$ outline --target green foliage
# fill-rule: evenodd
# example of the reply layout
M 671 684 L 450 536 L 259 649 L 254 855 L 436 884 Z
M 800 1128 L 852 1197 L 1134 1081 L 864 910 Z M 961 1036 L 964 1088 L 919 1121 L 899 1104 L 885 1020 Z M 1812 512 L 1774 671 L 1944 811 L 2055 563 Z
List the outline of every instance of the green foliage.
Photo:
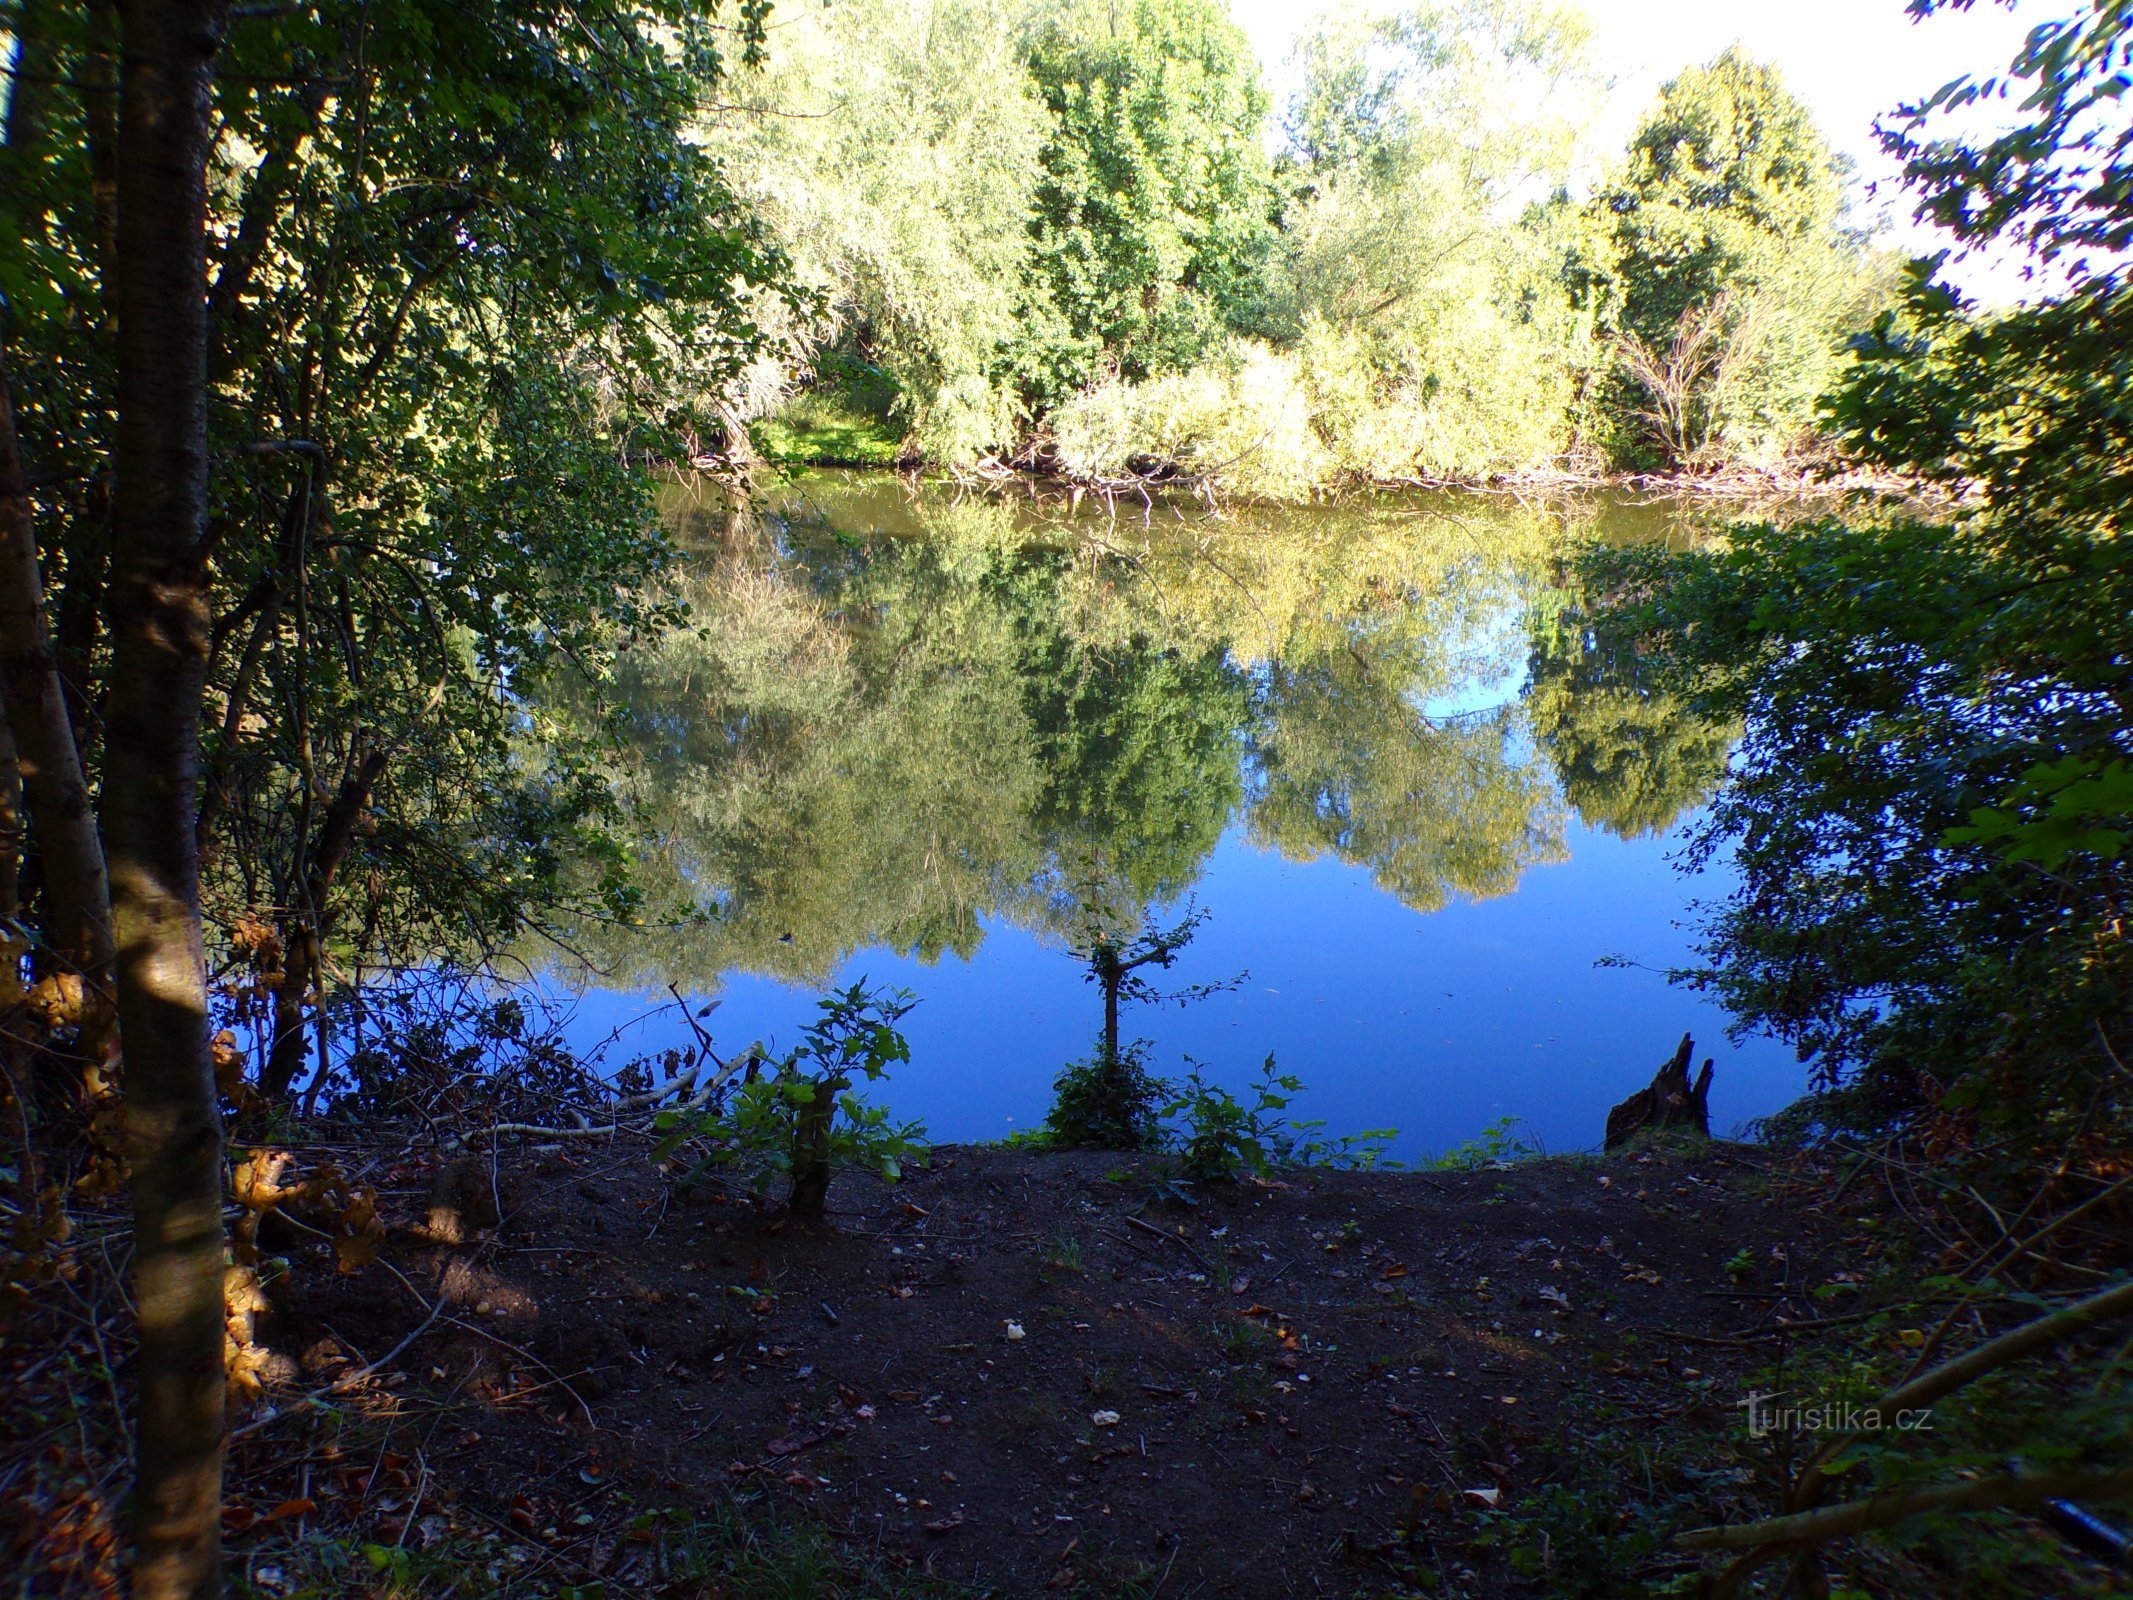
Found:
M 677 488 L 669 502 L 688 561 L 668 581 L 691 626 L 628 651 L 601 692 L 624 702 L 623 734 L 607 760 L 614 801 L 639 832 L 626 860 L 640 898 L 628 919 L 571 918 L 564 936 L 608 972 L 712 993 L 730 968 L 820 986 L 857 950 L 886 945 L 925 961 L 974 952 L 993 918 L 1087 951 L 1094 933 L 1133 934 L 1145 908 L 1185 894 L 1229 823 L 1299 860 L 1337 856 L 1420 908 L 1504 892 L 1531 866 L 1560 857 L 1567 813 L 1552 766 L 1590 819 L 1643 827 L 1692 797 L 1703 736 L 1626 646 L 1601 641 L 1574 658 L 1572 625 L 1527 637 L 1493 620 L 1547 585 L 1549 562 L 1587 526 L 1577 515 L 1473 495 L 1398 502 L 1361 497 L 1302 515 L 1267 508 L 1138 534 L 1122 520 L 873 475 L 795 479 L 750 513 Z M 1520 703 L 1448 718 L 1428 711 L 1533 668 L 1538 687 Z M 567 724 L 581 715 L 563 681 L 543 689 L 543 712 Z M 1603 507 L 1616 538 L 1643 513 Z
M 1030 78 L 1050 120 L 1033 204 L 1031 276 L 1009 358 L 1026 398 L 1042 406 L 1059 401 L 1107 366 L 1132 378 L 1179 369 L 1197 360 L 1227 332 L 1255 326 L 1263 264 L 1272 244 L 1276 198 L 1262 136 L 1266 104 L 1251 46 L 1219 0 L 1073 0 L 1032 17 L 1025 51 Z
M 1623 170 L 1597 201 L 1612 218 L 1618 257 L 1622 326 L 1648 341 L 1669 336 L 1683 312 L 1749 280 L 1770 259 L 1772 247 L 1821 240 L 1835 224 L 1841 203 L 1840 168 L 1803 104 L 1785 87 L 1776 71 L 1730 48 L 1707 66 L 1689 69 L 1667 83 L 1657 104 L 1633 136 Z
M 1248 819 L 1254 838 L 1296 860 L 1329 852 L 1342 861 L 1369 867 L 1378 883 L 1415 910 L 1437 910 L 1458 895 L 1478 899 L 1510 890 L 1529 866 L 1563 858 L 1562 811 L 1543 767 L 1511 757 L 1521 732 L 1510 710 L 1439 721 L 1425 714 L 1415 689 L 1428 675 L 1427 657 L 1401 656 L 1399 642 L 1360 629 L 1347 647 L 1302 654 L 1273 666 L 1268 676 L 1269 726 L 1259 748 L 1265 790 Z M 1377 619 L 1404 642 L 1428 626 L 1425 607 L 1402 617 Z
M 1543 1154 L 1538 1144 L 1514 1133 L 1521 1119 L 1515 1116 L 1506 1116 L 1488 1124 L 1472 1139 L 1455 1144 L 1429 1164 L 1439 1170 L 1468 1172 L 1483 1170 Z
M 897 465 L 904 455 L 903 430 L 890 415 L 896 392 L 886 383 L 863 384 L 846 381 L 813 384 L 790 397 L 775 412 L 751 424 L 750 439 L 765 458 L 776 463 L 890 467 Z
M 1623 169 L 1593 202 L 1609 238 L 1601 312 L 1621 338 L 1624 361 L 1611 382 L 1615 414 L 1675 468 L 1728 459 L 1764 463 L 1783 458 L 1814 427 L 1816 403 L 1836 374 L 1844 336 L 1868 320 L 1879 287 L 1839 222 L 1844 168 L 1776 72 L 1732 50 L 1671 80 L 1633 139 Z
M 1128 938 L 1111 926 L 1105 912 L 1117 911 L 1093 893 L 1083 911 L 1089 931 L 1074 953 L 1088 964 L 1087 980 L 1099 986 L 1104 1010 L 1104 1027 L 1091 1060 L 1070 1064 L 1057 1081 L 1055 1102 L 1047 1125 L 1055 1145 L 1124 1149 L 1151 1148 L 1158 1140 L 1159 1103 L 1170 1086 L 1146 1071 L 1145 1040 L 1122 1044 L 1119 1021 L 1122 1004 L 1190 1004 L 1233 987 L 1240 979 L 1191 985 L 1164 993 L 1140 975 L 1146 968 L 1170 969 L 1207 917 L 1196 908 L 1168 928 L 1151 912 L 1144 915 L 1137 933 Z
M 1321 1137 L 1323 1121 L 1289 1119 L 1283 1114 L 1304 1086 L 1297 1076 L 1281 1073 L 1269 1054 L 1252 1089 L 1249 1106 L 1225 1090 L 1206 1081 L 1199 1063 L 1188 1061 L 1188 1069 L 1161 1115 L 1178 1123 L 1171 1140 L 1179 1155 L 1181 1176 L 1196 1182 L 1233 1181 L 1245 1175 L 1264 1177 L 1284 1167 L 1382 1168 L 1398 1165 L 1384 1160 L 1384 1149 L 1397 1135 L 1396 1129 L 1365 1130 L 1328 1140 Z
M 833 1167 L 859 1166 L 895 1181 L 904 1162 L 924 1155 L 925 1145 L 916 1124 L 891 1122 L 886 1107 L 872 1106 L 850 1092 L 857 1081 L 879 1082 L 896 1063 L 909 1061 L 908 1045 L 895 1025 L 917 1002 L 903 991 L 868 991 L 861 981 L 818 1002 L 821 1014 L 804 1028 L 801 1042 L 776 1061 L 751 1060 L 744 1081 L 725 1106 L 703 1113 L 662 1111 L 654 1124 L 662 1134 L 651 1155 L 655 1162 L 668 1160 L 694 1139 L 710 1147 L 689 1177 L 713 1164 L 732 1165 L 747 1174 L 782 1173 L 790 1179 L 789 1201 L 796 1214 L 819 1219 Z
M 1289 222 L 1287 262 L 1314 425 L 1341 474 L 1368 479 L 1472 478 L 1549 466 L 1570 447 L 1569 422 L 1580 373 L 1593 364 L 1590 315 L 1574 306 L 1563 266 L 1576 213 L 1546 198 L 1570 177 L 1579 125 L 1591 108 L 1598 79 L 1586 59 L 1586 26 L 1572 12 L 1535 4 L 1434 3 L 1375 17 L 1343 10 L 1318 25 L 1298 46 L 1305 79 L 1290 108 L 1289 128 L 1305 159 L 1308 185 Z
M 1183 1175 L 1195 1181 L 1230 1181 L 1246 1174 L 1264 1176 L 1277 1165 L 1282 1154 L 1280 1114 L 1302 1086 L 1298 1078 L 1278 1073 L 1272 1055 L 1267 1056 L 1250 1107 L 1204 1080 L 1200 1065 L 1191 1061 L 1177 1097 L 1162 1112 L 1180 1120 L 1179 1153 Z
M 965 462 L 1008 441 L 1018 421 L 1000 351 L 1018 337 L 1031 253 L 1030 219 L 1050 123 L 1023 61 L 1018 7 L 998 0 L 840 0 L 780 10 L 777 46 L 760 68 L 736 79 L 706 135 L 742 193 L 821 298 L 820 314 L 794 319 L 774 370 L 742 388 L 736 401 L 753 416 L 775 411 L 793 380 L 835 379 L 838 353 L 853 352 L 887 376 L 895 391 L 896 433 L 936 459 Z M 770 453 L 806 451 L 817 442 L 783 415 L 756 433 Z
M 337 955 L 482 956 L 565 903 L 618 915 L 632 903 L 608 830 L 615 817 L 598 762 L 604 708 L 590 700 L 572 720 L 529 718 L 521 694 L 565 659 L 599 672 L 622 642 L 669 619 L 642 591 L 668 557 L 648 486 L 628 458 L 675 448 L 694 420 L 682 396 L 746 363 L 760 334 L 750 308 L 776 299 L 777 262 L 685 129 L 703 92 L 757 33 L 692 6 L 350 3 L 262 12 L 232 30 L 215 86 L 210 225 L 212 602 L 200 822 L 213 962 L 254 907 L 272 924 L 299 996 L 315 991 L 311 940 Z M 0 259 L 11 397 L 39 492 L 34 509 L 79 703 L 98 703 L 108 652 L 95 624 L 108 532 L 112 333 L 89 90 L 109 65 L 98 9 L 40 6 L 45 143 L 8 150 L 14 228 Z M 92 718 L 84 729 L 92 784 L 102 759 Z
M 716 394 L 722 416 L 748 420 L 772 456 L 876 461 L 889 445 L 811 415 L 841 362 L 877 369 L 890 381 L 898 452 L 956 464 L 1014 451 L 1088 481 L 1181 475 L 1247 496 L 1295 500 L 1355 481 L 1475 480 L 1636 458 L 1677 466 L 1776 462 L 1804 444 L 1844 333 L 1866 320 L 1885 288 L 1839 223 L 1842 170 L 1776 75 L 1732 52 L 1671 82 L 1607 187 L 1587 206 L 1568 198 L 1603 91 L 1580 16 L 1547 0 L 1427 0 L 1387 14 L 1337 9 L 1304 30 L 1279 160 L 1267 157 L 1268 102 L 1249 46 L 1218 0 L 1079 0 L 1046 9 L 1003 0 L 858 0 L 808 6 L 781 26 L 777 51 L 733 82 L 704 139 L 816 298 L 760 306 L 764 353 Z
M 2133 290 L 2122 262 L 2080 261 L 2080 252 L 2133 226 L 2124 175 L 2130 133 L 2114 75 L 2123 65 L 2125 8 L 2107 5 L 2080 22 L 2036 35 L 2012 73 L 2030 86 L 2022 128 L 1988 144 L 1921 142 L 1920 126 L 1973 92 L 1954 85 L 1889 135 L 1931 207 L 1962 216 L 1966 239 L 2017 239 L 2066 268 L 2061 294 L 1991 316 L 1976 314 L 1921 261 L 1910 270 L 1905 303 L 1864 337 L 1832 412 L 1850 447 L 1873 464 L 1940 482 L 1960 498 L 1786 530 L 1744 528 L 1726 550 L 1659 563 L 1650 610 L 1676 674 L 1707 713 L 1746 717 L 1748 731 L 1713 836 L 1738 835 L 1743 886 L 1711 924 L 1705 982 L 1746 1020 L 1798 1042 L 1829 1084 L 1847 1084 L 1846 1116 L 1877 1123 L 1938 1113 L 2017 1137 L 2009 1171 L 2075 1127 L 2122 1126 L 2128 1100 L 2111 1052 L 2133 994 L 2133 959 L 2123 934 L 2129 870 L 2126 763 L 2133 748 L 2124 642 L 2133 584 L 2123 531 L 2133 496 L 2133 439 L 2124 403 L 2133 338 Z
M 1090 1057 L 1067 1064 L 1054 1082 L 1054 1101 L 1046 1120 L 1046 1135 L 1050 1148 L 1069 1149 L 1144 1150 L 1157 1148 L 1161 1142 L 1160 1111 L 1169 1085 L 1149 1072 L 1146 1041 L 1134 1041 L 1112 1052 L 1100 1042 Z

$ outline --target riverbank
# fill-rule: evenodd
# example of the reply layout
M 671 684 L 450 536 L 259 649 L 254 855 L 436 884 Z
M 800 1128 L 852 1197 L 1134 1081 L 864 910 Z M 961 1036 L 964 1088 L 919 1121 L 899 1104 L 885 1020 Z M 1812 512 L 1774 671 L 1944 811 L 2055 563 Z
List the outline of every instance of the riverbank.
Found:
M 1714 1568 L 1677 1543 L 1682 1532 L 1764 1519 L 1815 1436 L 1804 1406 L 1872 1397 L 1949 1300 L 1915 1283 L 1916 1205 L 1864 1164 L 1721 1142 L 1411 1172 L 1289 1169 L 1266 1181 L 1184 1186 L 1164 1158 L 947 1146 L 898 1185 L 841 1176 L 820 1231 L 716 1182 L 677 1184 L 630 1142 L 444 1160 L 371 1130 L 305 1149 L 283 1181 L 331 1173 L 364 1215 L 340 1244 L 282 1212 L 257 1227 L 263 1290 L 232 1299 L 233 1423 L 226 1530 L 232 1592 L 249 1600 L 464 1600 L 468 1597 L 973 1600 L 981 1596 L 1355 1596 L 1530 1600 L 1688 1593 Z M 92 1249 L 23 1341 L 0 1347 L 0 1564 L 50 1600 L 117 1593 L 129 1322 Z M 1847 1593 L 2108 1596 L 2113 1569 L 2069 1551 L 2044 1517 L 1976 1513 L 1847 1556 Z M 1961 1411 L 1943 1401 L 1916 1450 L 1947 1450 Z M 89 1205 L 76 1220 L 92 1242 L 114 1221 Z M 1782 1393 L 1791 1423 L 1746 1408 Z M 1964 1563 L 1989 1544 L 1994 1582 Z
M 1568 467 L 1471 477 L 1345 476 L 1290 496 L 1238 491 L 1220 474 L 1201 474 L 1177 463 L 1155 461 L 1128 475 L 1110 476 L 1074 471 L 1055 455 L 1040 451 L 949 468 L 906 457 L 892 440 L 851 440 L 840 433 L 833 448 L 776 450 L 741 464 L 713 454 L 689 462 L 690 470 L 728 479 L 747 492 L 769 477 L 822 470 L 891 474 L 912 481 L 943 481 L 975 489 L 1119 502 L 1197 502 L 1206 507 L 1319 505 L 1351 498 L 1414 491 L 1543 498 L 1610 494 L 1691 502 L 1744 513 L 1772 505 L 1809 506 L 1864 497 L 1919 502 L 1945 492 L 1931 485 L 1870 470 L 1810 461 L 1770 468 L 1734 466 L 1708 472 L 1622 472 Z
M 475 1172 L 416 1156 L 366 1164 L 385 1230 L 377 1261 L 350 1275 L 306 1263 L 300 1236 L 276 1241 L 296 1262 L 255 1324 L 267 1394 L 240 1425 L 232 1457 L 233 1557 L 254 1593 L 345 1594 L 397 1573 L 406 1593 L 503 1594 L 655 1593 L 674 1537 L 777 1525 L 843 1578 L 835 1592 L 1292 1596 L 1317 1593 L 1560 1594 L 1582 1552 L 1566 1542 L 1579 1519 L 1678 1526 L 1754 1513 L 1758 1445 L 1736 1420 L 1782 1319 L 1811 1320 L 1816 1290 L 1841 1275 L 1846 1220 L 1821 1206 L 1813 1177 L 1745 1146 L 1715 1145 L 1697 1153 L 1547 1160 L 1462 1172 L 1291 1172 L 1274 1181 L 1180 1189 L 1159 1159 L 950 1147 L 900 1185 L 840 1179 L 827 1232 L 809 1233 L 715 1185 L 671 1186 L 634 1151 L 508 1156 Z M 1654 1579 L 1694 1564 L 1655 1544 L 1623 1570 Z

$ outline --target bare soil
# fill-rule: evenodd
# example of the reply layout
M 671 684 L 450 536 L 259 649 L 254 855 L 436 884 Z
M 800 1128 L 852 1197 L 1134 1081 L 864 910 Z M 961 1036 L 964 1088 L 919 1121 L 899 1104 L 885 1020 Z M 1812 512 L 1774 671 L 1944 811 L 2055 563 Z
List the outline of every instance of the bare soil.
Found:
M 419 1545 L 438 1516 L 473 1516 L 559 1555 L 551 1565 L 632 1592 L 626 1510 L 766 1499 L 886 1562 L 1008 1596 L 1067 1590 L 1260 1597 L 1380 1593 L 1421 1571 L 1479 1595 L 1562 1593 L 1550 1574 L 1514 1571 L 1484 1534 L 1554 1480 L 1603 1420 L 1613 1439 L 1684 1423 L 1727 1426 L 1775 1317 L 1812 1315 L 1808 1293 L 1842 1266 L 1838 1224 L 1814 1212 L 1814 1187 L 1769 1172 L 1759 1151 L 1717 1144 L 1702 1152 L 1536 1161 L 1467 1173 L 1296 1173 L 1274 1182 L 1203 1186 L 1184 1204 L 1149 1158 L 945 1147 L 897 1186 L 840 1178 L 827 1230 L 808 1231 L 713 1183 L 676 1188 L 634 1155 L 524 1154 L 446 1175 L 414 1156 L 390 1172 L 382 1261 L 356 1275 L 294 1271 L 259 1336 L 298 1361 L 282 1403 L 417 1337 L 364 1391 L 406 1417 L 392 1478 L 414 1487 L 382 1534 Z M 253 1426 L 233 1463 L 265 1503 L 304 1487 L 273 1482 L 273 1440 L 298 1428 L 293 1415 Z M 1660 1551 L 1654 1574 L 1685 1565 Z

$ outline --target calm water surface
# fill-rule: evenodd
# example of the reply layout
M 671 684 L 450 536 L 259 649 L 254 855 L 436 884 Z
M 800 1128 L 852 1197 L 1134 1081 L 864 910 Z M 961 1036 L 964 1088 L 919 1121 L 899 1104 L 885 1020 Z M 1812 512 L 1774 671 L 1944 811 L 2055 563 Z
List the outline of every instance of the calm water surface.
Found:
M 1123 1031 L 1150 1041 L 1158 1071 L 1200 1060 L 1215 1080 L 1242 1087 L 1269 1053 L 1309 1086 L 1293 1111 L 1339 1132 L 1393 1126 L 1403 1159 L 1442 1150 L 1506 1116 L 1550 1150 L 1595 1146 L 1609 1105 L 1644 1083 L 1684 1030 L 1718 1060 L 1713 1122 L 1724 1128 L 1777 1109 L 1803 1087 L 1790 1050 L 1769 1041 L 1726 1042 L 1723 1014 L 1660 975 L 1690 955 L 1689 908 L 1730 888 L 1722 868 L 1686 878 L 1674 866 L 1731 744 L 1643 682 L 1635 654 L 1587 628 L 1563 558 L 1581 542 L 1693 538 L 1681 509 L 1594 499 L 1542 507 L 1482 496 L 1422 495 L 1210 519 L 1191 507 L 1043 506 L 872 476 L 810 475 L 744 517 L 707 492 L 675 492 L 691 631 L 626 661 L 633 738 L 623 777 L 657 828 L 647 928 L 576 931 L 594 971 L 551 965 L 581 1045 L 621 1029 L 624 1052 L 684 1042 L 673 1013 L 633 1023 L 675 988 L 721 1002 L 708 1021 L 722 1048 L 792 1041 L 824 987 L 862 980 L 910 989 L 912 1062 L 874 1093 L 940 1140 L 994 1138 L 1041 1122 L 1059 1066 L 1091 1049 L 1101 1011 L 1074 944 L 1197 905 L 1208 919 L 1163 983 L 1239 982 L 1198 1005 L 1128 1008 Z

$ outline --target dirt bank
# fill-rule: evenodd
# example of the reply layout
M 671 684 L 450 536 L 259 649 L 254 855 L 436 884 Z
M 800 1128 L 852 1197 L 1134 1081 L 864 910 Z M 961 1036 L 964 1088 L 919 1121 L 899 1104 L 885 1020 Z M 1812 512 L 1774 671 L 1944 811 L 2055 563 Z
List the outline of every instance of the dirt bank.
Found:
M 1141 1159 L 951 1147 L 895 1188 L 851 1179 L 833 1193 L 834 1229 L 810 1235 L 711 1185 L 674 1190 L 635 1157 L 523 1156 L 458 1189 L 466 1217 L 433 1207 L 433 1173 L 414 1159 L 387 1172 L 389 1236 L 381 1265 L 351 1277 L 299 1270 L 261 1337 L 303 1364 L 286 1393 L 315 1387 L 423 1330 L 394 1366 L 335 1403 L 396 1418 L 370 1472 L 373 1534 L 406 1549 L 474 1527 L 506 1530 L 534 1571 L 630 1593 L 643 1577 L 624 1520 L 653 1507 L 697 1513 L 738 1497 L 819 1522 L 880 1561 L 1011 1595 L 1066 1590 L 1278 1597 L 1366 1593 L 1431 1576 L 1450 1594 L 1549 1594 L 1564 1552 L 1519 1535 L 1529 1507 L 1572 1486 L 1591 1456 L 1690 1418 L 1723 1426 L 1777 1316 L 1812 1316 L 1808 1295 L 1842 1264 L 1836 1225 L 1812 1211 L 1813 1188 L 1775 1178 L 1754 1150 L 1719 1145 L 1706 1154 L 1545 1161 L 1464 1173 L 1315 1173 L 1200 1192 L 1188 1205 Z M 287 1497 L 323 1502 L 316 1462 L 275 1445 L 313 1426 L 293 1413 L 248 1432 L 236 1464 L 262 1514 Z M 1657 1549 L 1652 1573 L 1680 1571 L 1681 1558 Z M 1616 1478 L 1653 1467 L 1608 1460 Z

